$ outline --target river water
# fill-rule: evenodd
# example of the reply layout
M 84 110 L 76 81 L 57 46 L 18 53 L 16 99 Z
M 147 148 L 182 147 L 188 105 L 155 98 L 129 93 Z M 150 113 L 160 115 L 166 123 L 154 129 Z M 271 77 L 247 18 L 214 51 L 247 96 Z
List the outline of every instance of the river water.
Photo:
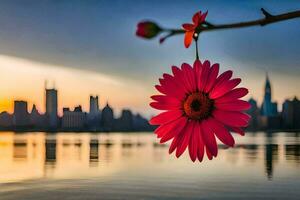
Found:
M 168 145 L 158 145 L 154 133 L 112 133 L 108 134 L 78 133 L 60 133 L 56 134 L 38 133 L 26 133 L 18 134 L 10 132 L 1 132 L 0 137 L 0 200 L 15 199 L 115 199 L 232 199 L 300 199 L 300 133 L 266 133 L 262 132 L 254 133 L 248 133 L 243 137 L 236 135 L 236 147 L 228 149 L 220 144 L 218 157 L 211 161 L 205 160 L 201 163 L 197 162 L 191 162 L 187 152 L 178 159 L 173 155 L 168 155 Z

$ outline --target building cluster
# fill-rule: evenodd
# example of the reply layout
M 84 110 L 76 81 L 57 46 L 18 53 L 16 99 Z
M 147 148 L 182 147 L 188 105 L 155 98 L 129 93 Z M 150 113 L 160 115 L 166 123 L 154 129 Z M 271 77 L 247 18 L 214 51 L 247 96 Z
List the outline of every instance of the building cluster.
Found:
M 300 129 L 300 101 L 295 96 L 292 100 L 286 99 L 282 106 L 282 112 L 279 112 L 277 103 L 272 101 L 272 96 L 271 83 L 267 74 L 266 81 L 264 91 L 264 98 L 261 106 L 259 107 L 256 101 L 252 98 L 248 101 L 252 105 L 250 110 L 248 112 L 251 116 L 251 120 L 247 130 L 254 130 L 252 131 L 261 130 L 295 130 Z
M 101 111 L 99 107 L 99 100 L 98 96 L 90 96 L 90 108 L 88 113 L 83 111 L 81 106 L 76 106 L 73 111 L 69 108 L 63 108 L 63 115 L 58 117 L 58 94 L 56 89 L 45 89 L 46 101 L 46 111 L 43 115 L 38 111 L 35 105 L 33 105 L 31 112 L 28 112 L 28 105 L 26 101 L 14 101 L 14 111 L 12 115 L 7 112 L 2 112 L 0 115 L 0 129 L 5 130 L 14 130 L 25 131 L 29 130 L 46 131 L 104 131 L 108 132 L 113 131 L 146 131 L 153 130 L 153 126 L 149 125 L 148 120 L 143 117 L 139 114 L 133 114 L 130 110 L 126 109 L 122 110 L 120 117 L 115 118 L 113 109 L 107 104 Z

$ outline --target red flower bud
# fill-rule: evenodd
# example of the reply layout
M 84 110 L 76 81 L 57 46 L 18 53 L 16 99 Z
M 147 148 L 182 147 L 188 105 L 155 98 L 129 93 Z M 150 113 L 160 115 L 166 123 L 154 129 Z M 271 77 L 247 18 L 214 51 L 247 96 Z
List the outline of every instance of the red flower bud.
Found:
M 144 38 L 149 39 L 153 38 L 159 34 L 162 30 L 156 23 L 149 21 L 144 21 L 139 23 L 138 22 L 136 33 L 137 36 Z

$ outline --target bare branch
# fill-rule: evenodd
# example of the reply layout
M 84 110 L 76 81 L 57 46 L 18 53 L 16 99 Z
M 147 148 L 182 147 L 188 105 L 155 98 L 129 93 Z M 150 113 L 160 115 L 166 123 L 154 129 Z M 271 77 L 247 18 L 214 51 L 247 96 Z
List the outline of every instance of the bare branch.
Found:
M 205 26 L 200 27 L 200 32 L 211 31 L 226 29 L 241 28 L 249 27 L 254 26 L 263 26 L 274 23 L 291 19 L 298 18 L 300 17 L 300 10 L 281 14 L 277 15 L 273 15 L 268 12 L 263 8 L 261 8 L 261 10 L 264 16 L 264 18 L 256 20 L 235 23 L 216 25 L 212 24 L 206 21 L 204 24 Z M 167 38 L 171 37 L 171 36 L 179 34 L 183 34 L 185 31 L 181 29 L 169 29 L 170 34 L 169 34 Z
M 266 18 L 273 17 L 273 15 L 272 15 L 263 8 L 261 8 L 262 13 L 264 14 Z

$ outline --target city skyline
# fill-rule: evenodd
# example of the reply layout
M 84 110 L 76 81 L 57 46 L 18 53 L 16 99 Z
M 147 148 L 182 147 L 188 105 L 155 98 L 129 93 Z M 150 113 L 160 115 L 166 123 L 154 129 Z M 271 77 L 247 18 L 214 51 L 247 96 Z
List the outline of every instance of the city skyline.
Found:
M 44 84 L 45 82 L 44 87 L 43 89 L 45 94 L 43 100 L 40 100 L 38 103 L 27 101 L 25 96 L 24 98 L 20 98 L 12 99 L 10 103 L 10 108 L 6 110 L 5 110 L 3 106 L 1 110 L 0 108 L 0 113 L 5 112 L 12 114 L 14 113 L 14 108 L 15 102 L 26 102 L 27 106 L 27 110 L 30 114 L 34 108 L 35 109 L 40 113 L 38 114 L 46 114 L 47 112 L 47 108 L 51 109 L 52 106 L 57 107 L 57 115 L 58 117 L 62 117 L 64 109 L 68 108 L 68 109 L 72 110 L 79 106 L 82 107 L 82 105 L 80 104 L 68 105 L 61 103 L 66 106 L 64 106 L 60 108 L 56 105 L 51 105 L 53 106 L 47 105 L 47 96 L 51 96 L 51 94 L 49 93 L 56 92 L 55 96 L 57 96 L 55 100 L 56 101 L 58 102 L 59 94 L 57 87 L 55 86 L 55 82 L 52 82 L 52 87 L 48 87 L 46 86 L 49 81 L 45 79 Z M 107 104 L 110 104 L 108 100 L 104 102 L 100 101 L 100 95 L 98 94 L 92 95 L 94 94 L 90 94 L 86 99 L 89 104 L 84 108 L 86 109 L 82 109 L 83 111 L 88 113 L 92 110 L 91 106 L 94 109 L 95 106 L 99 108 L 102 107 L 104 108 Z M 91 105 L 91 98 L 93 98 L 97 99 L 97 105 Z M 126 107 L 124 108 L 119 108 L 121 113 L 122 109 L 126 109 Z M 101 106 L 99 106 L 101 102 Z
M 81 105 L 77 105 L 73 108 L 69 106 L 63 107 L 62 111 L 62 115 L 58 115 L 58 102 L 59 92 L 53 83 L 53 87 L 49 88 L 46 79 L 44 90 L 44 97 L 45 101 L 44 104 L 45 112 L 39 112 L 35 104 L 32 105 L 32 109 L 29 111 L 28 102 L 24 100 L 14 100 L 14 104 L 13 113 L 11 114 L 5 111 L 0 113 L 0 130 L 9 131 L 7 130 L 16 131 L 49 131 L 53 132 L 64 131 L 75 131 L 79 132 L 88 131 L 97 132 L 102 131 L 106 132 L 121 131 L 151 131 L 155 128 L 149 124 L 147 119 L 138 113 L 134 113 L 129 109 L 123 108 L 120 115 L 116 116 L 112 107 L 106 101 L 106 105 L 101 109 L 99 106 L 99 96 L 88 95 L 90 99 L 89 104 L 89 109 L 87 112 L 83 111 Z
M 144 108 L 141 108 L 144 103 L 139 103 L 139 105 L 133 106 L 129 103 L 134 103 L 141 98 L 145 100 L 151 97 L 146 96 L 142 96 L 132 99 L 132 95 L 129 93 L 121 96 L 123 98 L 111 98 L 121 93 L 127 87 L 125 83 L 112 77 L 102 75 L 102 74 L 81 70 L 75 69 L 61 68 L 56 66 L 48 65 L 43 66 L 43 70 L 38 67 L 44 64 L 18 58 L 14 60 L 7 56 L 0 56 L 0 70 L 3 72 L 0 81 L 4 82 L 10 80 L 10 75 L 20 72 L 23 76 L 14 80 L 18 81 L 8 87 L 2 87 L 5 85 L 0 85 L 0 112 L 7 111 L 12 114 L 13 110 L 13 104 L 14 100 L 26 100 L 29 104 L 28 111 L 30 111 L 34 103 L 41 113 L 46 112 L 44 105 L 44 97 L 43 93 L 45 85 L 45 80 L 48 80 L 48 85 L 52 87 L 54 86 L 60 91 L 62 91 L 58 98 L 58 114 L 62 115 L 63 107 L 82 105 L 84 111 L 88 111 L 89 106 L 87 97 L 92 94 L 95 95 L 101 95 L 100 107 L 104 107 L 108 101 L 116 108 L 117 113 L 121 113 L 122 108 L 134 109 L 134 111 L 143 113 Z M 129 83 L 128 86 L 142 92 L 142 88 Z M 99 88 L 94 89 L 95 83 L 104 87 L 100 90 Z M 1 66 L 1 60 L 4 60 L 4 64 Z M 26 77 L 25 73 L 31 74 Z M 38 81 L 33 81 L 36 77 Z M 86 83 L 87 79 L 91 83 Z M 77 90 L 73 90 L 75 86 Z M 78 83 L 79 80 L 83 81 Z
M 15 130 L 22 131 L 29 130 L 38 131 L 47 130 L 58 131 L 62 130 L 69 131 L 115 131 L 122 130 L 126 131 L 139 130 L 151 130 L 155 127 L 150 126 L 145 118 L 136 111 L 136 115 L 129 109 L 123 108 L 120 114 L 116 115 L 108 100 L 101 110 L 99 103 L 99 95 L 89 95 L 89 110 L 83 110 L 82 105 L 78 104 L 70 106 L 64 106 L 59 115 L 58 98 L 60 93 L 55 87 L 55 82 L 51 83 L 53 87 L 49 87 L 47 79 L 44 83 L 44 104 L 45 111 L 41 112 L 33 103 L 31 110 L 26 100 L 14 100 L 13 107 L 13 113 L 7 113 L 6 111 L 0 112 L 0 127 L 4 130 Z M 248 112 L 252 119 L 247 129 L 252 131 L 265 130 L 270 130 L 274 131 L 283 130 L 295 130 L 300 127 L 297 123 L 300 119 L 300 102 L 296 96 L 286 99 L 281 105 L 273 98 L 274 88 L 268 72 L 265 73 L 265 84 L 263 88 L 263 100 L 261 103 L 252 97 L 246 100 L 251 104 L 251 108 Z
M 296 96 L 291 99 L 287 99 L 279 106 L 283 108 L 280 110 L 277 108 L 279 107 L 277 101 L 272 98 L 273 94 L 272 85 L 268 73 L 266 73 L 263 100 L 263 102 L 259 105 L 255 99 L 251 98 L 247 101 L 251 104 L 251 108 L 247 112 L 251 117 L 251 119 L 247 128 L 247 129 L 251 131 L 266 130 L 270 131 L 289 130 L 299 130 L 300 126 L 299 122 L 300 120 L 300 102 Z
M 30 112 L 35 104 L 36 109 L 42 114 L 46 112 L 45 105 L 45 98 L 42 94 L 42 98 L 35 101 L 28 100 L 28 96 L 19 96 L 15 99 L 14 97 L 6 98 L 4 96 L 0 97 L 0 113 L 5 111 L 11 114 L 13 114 L 14 101 L 24 101 L 28 102 L 28 112 Z M 62 116 L 64 107 L 74 108 L 79 105 L 82 106 L 84 112 L 88 112 L 90 106 L 88 97 L 92 95 L 98 96 L 103 100 L 99 102 L 99 107 L 103 107 L 109 102 L 112 106 L 114 102 L 114 98 L 103 97 L 104 95 L 97 93 L 91 93 L 86 96 L 82 98 L 85 100 L 77 101 L 78 103 L 71 102 L 70 104 L 65 103 L 62 98 L 58 97 L 58 116 Z M 292 99 L 300 95 L 295 94 L 291 94 L 287 96 L 280 95 L 281 98 L 277 99 L 278 95 L 273 95 L 279 93 L 276 90 L 277 86 L 276 82 L 275 85 L 273 79 L 270 75 L 270 72 L 266 72 L 263 76 L 265 81 L 266 74 L 268 78 L 271 77 L 272 81 L 272 86 L 273 90 L 272 97 L 277 103 L 276 108 L 278 111 L 282 111 L 282 106 L 285 100 Z M 121 115 L 122 109 L 130 109 L 137 113 L 141 113 L 149 118 L 153 115 L 155 111 L 153 111 L 150 107 L 141 110 L 133 108 L 136 106 L 128 104 L 128 105 L 115 105 L 117 115 Z M 244 98 L 245 100 L 254 99 L 256 100 L 258 104 L 262 104 L 264 100 L 264 89 L 263 82 L 260 86 L 262 92 L 257 92 L 257 94 L 261 94 L 260 96 L 252 95 L 251 89 L 249 90 L 249 94 Z M 41 87 L 43 87 L 42 90 L 44 90 L 47 84 L 51 86 L 55 89 L 60 86 L 53 80 L 44 79 Z M 40 98 L 42 93 L 37 93 L 36 96 Z M 62 91 L 60 95 L 64 95 L 64 91 Z M 146 106 L 148 106 L 148 102 L 145 102 Z M 111 79 L 107 81 L 112 81 Z M 110 103 L 109 98 L 111 101 Z

